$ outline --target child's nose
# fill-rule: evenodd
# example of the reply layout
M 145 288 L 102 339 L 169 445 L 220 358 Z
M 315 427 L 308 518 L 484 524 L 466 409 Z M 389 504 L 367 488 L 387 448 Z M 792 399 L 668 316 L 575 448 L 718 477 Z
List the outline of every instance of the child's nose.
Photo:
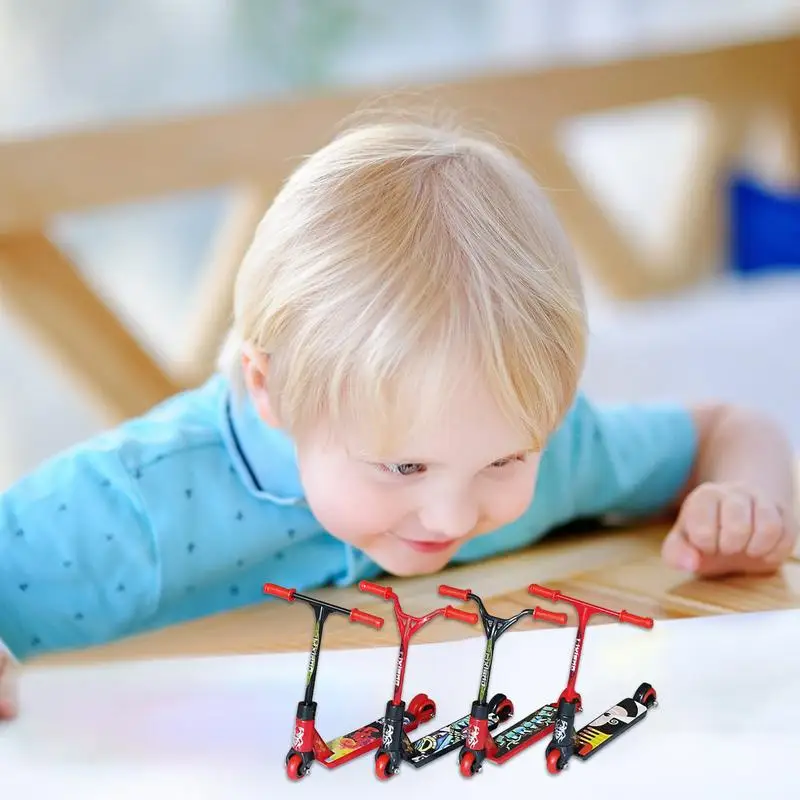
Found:
M 458 500 L 448 501 L 440 501 L 425 507 L 420 514 L 420 521 L 425 530 L 439 538 L 457 539 L 468 535 L 475 527 L 479 518 L 477 504 L 468 498 L 463 498 Z

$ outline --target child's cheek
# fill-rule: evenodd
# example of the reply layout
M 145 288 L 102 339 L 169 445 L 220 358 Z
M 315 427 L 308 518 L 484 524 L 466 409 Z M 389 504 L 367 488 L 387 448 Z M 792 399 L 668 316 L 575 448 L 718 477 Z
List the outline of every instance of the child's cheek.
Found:
M 513 482 L 503 490 L 488 494 L 489 499 L 487 503 L 490 525 L 493 529 L 514 522 L 529 509 L 533 499 L 538 469 L 538 463 L 529 466 L 525 471 L 520 473 Z
M 316 519 L 328 533 L 361 549 L 367 547 L 374 538 L 393 528 L 396 522 L 392 505 L 381 491 L 360 481 L 349 479 L 344 473 L 317 480 L 310 475 L 305 483 L 306 497 L 310 508 Z

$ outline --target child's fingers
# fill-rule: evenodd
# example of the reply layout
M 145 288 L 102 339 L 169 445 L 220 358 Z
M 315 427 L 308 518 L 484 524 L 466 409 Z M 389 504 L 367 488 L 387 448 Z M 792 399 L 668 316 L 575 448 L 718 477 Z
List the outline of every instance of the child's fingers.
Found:
M 785 526 L 779 510 L 775 505 L 757 498 L 754 502 L 753 523 L 753 534 L 746 548 L 747 554 L 753 557 L 765 557 L 778 547 L 785 530 Z
M 726 492 L 719 503 L 719 537 L 718 548 L 720 553 L 724 555 L 731 555 L 744 552 L 747 550 L 754 533 L 754 499 L 742 492 Z M 771 546 L 774 546 L 776 540 L 773 540 Z
M 0 650 L 0 720 L 10 720 L 17 716 L 18 710 L 18 672 L 16 664 L 10 655 Z
M 716 487 L 702 486 L 687 498 L 681 511 L 678 523 L 690 544 L 697 550 L 706 555 L 712 555 L 718 552 L 720 527 L 720 494 Z
M 662 557 L 666 564 L 675 569 L 688 572 L 693 572 L 699 567 L 702 555 L 687 539 L 681 527 L 675 527 L 669 532 L 662 546 Z
M 789 559 L 793 553 L 796 543 L 796 532 L 792 529 L 784 525 L 782 528 L 782 532 L 776 544 L 763 558 L 766 563 L 772 565 L 778 565 Z

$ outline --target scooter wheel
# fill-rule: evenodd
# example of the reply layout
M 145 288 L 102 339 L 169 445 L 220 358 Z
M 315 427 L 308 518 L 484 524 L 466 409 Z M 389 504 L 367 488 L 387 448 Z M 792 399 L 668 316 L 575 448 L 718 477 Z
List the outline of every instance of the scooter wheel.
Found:
M 301 756 L 297 754 L 293 754 L 287 761 L 287 774 L 289 779 L 297 781 L 304 777 L 307 773 L 307 769 L 303 764 L 303 760 Z
M 642 683 L 638 688 L 633 698 L 650 709 L 657 701 L 657 697 L 656 690 L 648 683 Z
M 389 753 L 380 753 L 375 760 L 375 773 L 379 780 L 387 780 L 396 773 L 391 767 L 391 758 Z
M 480 771 L 480 767 L 477 761 L 475 754 L 471 751 L 467 751 L 462 754 L 459 760 L 459 768 L 462 776 L 468 778 L 473 776 Z
M 513 716 L 514 708 L 512 701 L 505 696 L 504 694 L 498 693 L 490 700 L 490 711 L 498 716 L 500 722 L 504 722 Z
M 419 694 L 414 696 L 408 706 L 408 712 L 417 720 L 419 724 L 423 724 L 434 718 L 436 714 L 436 705 L 434 701 L 425 694 Z
M 561 752 L 557 749 L 553 749 L 547 754 L 546 761 L 547 771 L 552 774 L 556 774 L 564 768 L 565 764 L 563 762 Z

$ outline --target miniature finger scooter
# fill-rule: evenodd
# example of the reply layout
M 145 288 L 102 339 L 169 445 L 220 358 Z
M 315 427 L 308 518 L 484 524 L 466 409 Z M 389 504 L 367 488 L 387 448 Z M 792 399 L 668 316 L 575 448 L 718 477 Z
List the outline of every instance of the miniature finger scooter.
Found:
M 403 687 L 410 639 L 418 630 L 438 616 L 474 624 L 479 620 L 477 614 L 462 611 L 451 606 L 439 608 L 421 617 L 415 617 L 403 612 L 397 594 L 389 587 L 362 580 L 359 585 L 359 589 L 379 596 L 393 604 L 400 639 L 393 695 L 387 704 L 383 722 L 381 743 L 375 756 L 375 772 L 378 779 L 385 780 L 398 773 L 402 760 L 411 761 L 415 754 L 415 748 L 402 725 L 405 709 L 405 704 L 402 698 Z
M 380 629 L 384 623 L 383 618 L 362 611 L 356 608 L 348 609 L 298 593 L 292 589 L 268 583 L 263 586 L 264 593 L 292 602 L 299 600 L 306 602 L 314 610 L 315 622 L 306 681 L 304 699 L 298 704 L 291 746 L 285 760 L 288 778 L 298 780 L 305 776 L 315 761 L 330 769 L 341 765 L 376 748 L 380 741 L 383 720 L 380 718 L 354 731 L 326 742 L 322 738 L 316 729 L 316 718 L 317 704 L 313 698 L 324 624 L 330 614 L 335 613 L 349 617 L 350 621 L 368 625 Z M 432 716 L 431 700 L 425 695 L 417 695 L 411 702 L 404 721 L 407 730 L 412 730 Z
M 546 764 L 549 772 L 555 774 L 564 769 L 574 754 L 585 760 L 616 736 L 628 729 L 641 720 L 657 700 L 655 689 L 649 683 L 642 683 L 631 698 L 625 698 L 576 733 L 574 722 L 576 711 L 582 710 L 582 698 L 575 688 L 580 660 L 589 618 L 597 613 L 617 618 L 621 622 L 648 628 L 653 628 L 653 619 L 632 614 L 624 610 L 616 611 L 573 598 L 555 590 L 532 583 L 527 590 L 532 594 L 553 601 L 561 601 L 573 604 L 578 614 L 578 623 L 567 685 L 559 697 L 552 738 L 546 749 Z
M 513 703 L 505 694 L 497 693 L 487 702 L 488 690 L 496 643 L 503 634 L 523 618 L 529 617 L 563 626 L 567 621 L 567 614 L 548 611 L 539 607 L 525 609 L 510 618 L 502 618 L 489 614 L 481 598 L 470 590 L 441 585 L 438 590 L 440 594 L 464 601 L 472 600 L 476 603 L 485 632 L 486 642 L 477 699 L 473 701 L 470 713 L 450 725 L 416 741 L 414 745 L 417 753 L 411 762 L 416 766 L 421 766 L 451 751 L 463 743 L 459 755 L 459 767 L 462 774 L 468 777 L 482 770 L 482 764 L 488 753 L 493 753 L 496 748 L 491 733 L 500 723 L 509 719 L 514 713 Z

